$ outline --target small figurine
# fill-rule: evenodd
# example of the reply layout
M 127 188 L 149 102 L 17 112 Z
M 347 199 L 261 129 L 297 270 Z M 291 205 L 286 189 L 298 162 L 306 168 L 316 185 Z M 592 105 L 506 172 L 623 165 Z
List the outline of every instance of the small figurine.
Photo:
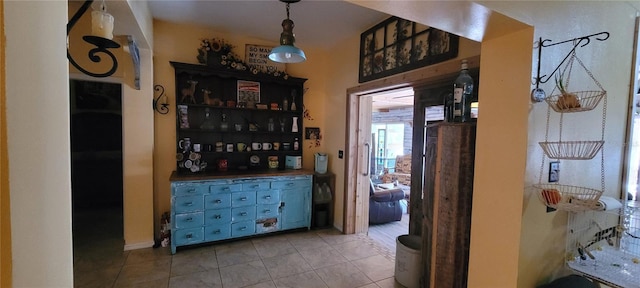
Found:
M 198 83 L 198 81 L 192 80 L 188 80 L 187 82 L 189 85 L 189 87 L 183 88 L 181 91 L 182 97 L 180 102 L 185 103 L 188 99 L 191 103 L 195 104 L 196 103 L 194 95 L 195 94 L 196 86 Z

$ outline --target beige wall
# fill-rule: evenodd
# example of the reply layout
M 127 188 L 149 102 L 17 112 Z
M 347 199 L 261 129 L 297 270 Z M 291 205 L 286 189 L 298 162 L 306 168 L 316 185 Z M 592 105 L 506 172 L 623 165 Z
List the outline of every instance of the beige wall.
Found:
M 627 100 L 633 36 L 634 18 L 638 10 L 626 2 L 551 2 L 519 1 L 485 1 L 483 5 L 536 28 L 528 50 L 533 53 L 533 40 L 542 37 L 559 41 L 603 31 L 612 32 L 612 37 L 605 42 L 595 43 L 579 50 L 581 58 L 607 90 L 609 95 L 605 150 L 606 189 L 605 194 L 619 196 Z M 519 129 L 528 130 L 528 135 L 517 140 L 527 139 L 527 161 L 524 184 L 522 189 L 496 189 L 479 193 L 482 186 L 490 185 L 476 178 L 476 198 L 473 205 L 480 201 L 497 200 L 501 194 L 508 198 L 510 204 L 515 197 L 523 197 L 522 212 L 517 207 L 495 207 L 493 211 L 480 212 L 474 205 L 474 224 L 480 219 L 484 222 L 492 217 L 500 222 L 506 219 L 512 220 L 522 218 L 521 235 L 507 237 L 515 248 L 520 241 L 519 255 L 504 255 L 503 249 L 491 249 L 494 245 L 485 246 L 491 237 L 478 236 L 478 232 L 489 236 L 489 231 L 499 230 L 501 235 L 506 235 L 500 226 L 474 226 L 476 232 L 472 234 L 472 247 L 489 251 L 472 251 L 470 282 L 480 280 L 484 277 L 493 277 L 496 285 L 505 284 L 500 279 L 513 281 L 513 275 L 494 276 L 499 267 L 492 265 L 478 265 L 473 256 L 494 253 L 490 258 L 503 259 L 502 263 L 513 263 L 513 259 L 519 259 L 517 287 L 533 287 L 562 274 L 562 266 L 566 228 L 566 212 L 547 213 L 530 189 L 523 188 L 538 182 L 541 152 L 537 142 L 544 140 L 546 113 L 546 104 L 531 104 L 527 115 L 529 124 Z M 504 82 L 485 83 L 487 54 L 492 45 L 486 42 L 486 35 L 505 35 L 505 30 L 510 28 L 504 18 L 499 21 L 489 21 L 489 25 L 461 25 L 481 18 L 455 19 L 461 12 L 451 16 L 444 11 L 442 19 L 424 19 L 425 23 L 451 31 L 458 31 L 463 35 L 473 38 L 475 34 L 466 28 L 486 28 L 486 34 L 477 38 L 483 41 L 482 66 L 482 90 L 493 89 L 499 94 Z M 599 188 L 600 174 L 599 162 L 562 161 L 561 179 L 563 183 Z M 594 111 L 570 115 L 572 127 L 566 127 L 563 139 L 580 140 L 599 136 L 601 109 Z M 434 11 L 451 4 L 410 2 L 392 5 L 385 2 L 353 1 L 381 11 L 418 21 L 422 15 L 428 15 L 428 5 L 433 5 Z M 565 45 L 543 50 L 542 73 L 550 73 L 568 51 Z M 588 83 L 583 76 L 575 75 L 574 83 Z M 513 90 L 503 89 L 504 94 L 496 97 L 513 97 Z M 519 51 L 504 51 L 505 58 L 516 56 Z M 552 81 L 542 87 L 550 93 L 553 87 Z M 483 102 L 480 114 L 486 116 L 487 103 Z M 557 136 L 558 128 L 551 127 L 551 135 Z M 535 71 L 535 65 L 528 65 L 532 76 Z M 521 97 L 528 98 L 528 93 L 517 93 Z M 464 4 L 473 8 L 477 10 L 475 4 Z M 482 281 L 469 284 L 483 284 L 489 283 Z M 508 121 L 514 121 L 511 117 L 503 116 Z M 507 271 L 513 272 L 513 268 L 507 267 Z M 486 118 L 481 116 L 479 124 Z M 482 91 L 480 97 L 486 99 Z M 483 169 L 478 164 L 475 169 Z M 504 179 L 511 179 L 505 174 Z
M 34 2 L 29 1 L 5 1 L 4 20 L 6 39 L 6 106 L 9 167 L 9 188 L 11 192 L 11 221 L 13 264 L 13 287 L 73 287 L 71 223 L 70 146 L 69 134 L 68 65 L 65 56 L 65 27 L 67 20 L 67 3 L 60 1 Z
M 603 42 L 596 41 L 587 46 L 577 50 L 578 56 L 607 91 L 608 96 L 604 154 L 606 187 L 604 195 L 620 197 L 625 132 L 633 45 L 636 10 L 626 2 L 590 2 L 586 3 L 564 2 L 547 2 L 543 5 L 531 2 L 509 3 L 487 2 L 486 5 L 522 21 L 535 26 L 534 40 L 540 37 L 556 42 L 605 31 L 611 33 L 609 39 Z M 546 213 L 544 207 L 530 189 L 525 189 L 524 194 L 518 283 L 518 287 L 533 287 L 565 273 L 562 269 L 567 218 L 567 212 Z M 544 141 L 545 136 L 547 107 L 545 103 L 529 105 L 527 167 L 525 179 L 526 187 L 539 182 L 542 151 L 537 142 Z M 603 102 L 593 111 L 569 114 L 564 117 L 563 140 L 599 140 Z M 600 189 L 600 158 L 598 154 L 592 161 L 561 161 L 561 184 L 574 185 Z M 569 43 L 542 49 L 541 74 L 549 74 L 572 47 Z M 598 88 L 576 62 L 570 84 L 574 91 L 591 90 Z M 552 111 L 549 141 L 557 141 L 559 136 L 558 114 Z M 554 88 L 552 80 L 541 86 L 549 95 Z M 573 27 L 570 29 L 559 29 L 559 27 Z M 547 173 L 548 158 L 544 169 Z M 534 62 L 538 58 L 534 52 Z M 543 183 L 547 177 L 543 175 Z
M 11 233 L 10 202 L 8 164 L 6 112 L 5 110 L 6 104 L 5 68 L 6 70 L 5 59 L 5 45 L 4 22 L 0 22 L 0 287 L 11 287 L 12 279 L 12 268 Z M 4 14 L 4 1 L 0 1 L 0 15 Z

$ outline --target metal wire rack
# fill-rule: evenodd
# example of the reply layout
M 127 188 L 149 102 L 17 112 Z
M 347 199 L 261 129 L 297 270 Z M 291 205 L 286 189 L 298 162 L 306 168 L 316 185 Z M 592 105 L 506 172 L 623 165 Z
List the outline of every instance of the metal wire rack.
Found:
M 541 201 L 548 207 L 560 210 L 573 212 L 591 210 L 597 209 L 599 200 L 603 191 L 594 189 L 576 186 L 556 184 L 537 184 L 532 186 L 538 191 L 536 193 Z
M 594 158 L 596 154 L 600 151 L 605 141 L 564 141 L 562 142 L 539 142 L 539 144 L 549 158 L 558 159 L 581 160 L 586 160 Z
M 562 94 L 551 95 L 551 96 L 545 98 L 545 100 L 548 104 L 555 112 L 562 113 L 580 112 L 592 110 L 599 104 L 602 99 L 606 94 L 606 91 L 599 90 L 601 91 L 584 91 L 570 92 L 575 98 L 575 104 L 568 104 L 565 100 L 564 102 L 566 96 Z
M 640 288 L 640 234 L 640 207 L 634 207 L 628 203 L 621 208 L 608 211 L 590 211 L 569 213 L 565 263 L 570 268 L 589 277 L 612 287 Z

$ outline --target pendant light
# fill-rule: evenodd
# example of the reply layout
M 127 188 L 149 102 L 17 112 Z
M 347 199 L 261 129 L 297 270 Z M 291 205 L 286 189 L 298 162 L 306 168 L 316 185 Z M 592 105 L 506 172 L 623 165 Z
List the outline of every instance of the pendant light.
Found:
M 301 0 L 279 0 L 282 2 L 286 3 L 286 8 L 287 18 L 282 21 L 283 32 L 281 33 L 280 42 L 280 46 L 273 49 L 269 55 L 269 59 L 275 62 L 284 63 L 297 63 L 302 62 L 306 60 L 306 56 L 302 50 L 294 46 L 295 40 L 295 36 L 293 32 L 294 24 L 289 18 L 290 3 L 295 3 Z

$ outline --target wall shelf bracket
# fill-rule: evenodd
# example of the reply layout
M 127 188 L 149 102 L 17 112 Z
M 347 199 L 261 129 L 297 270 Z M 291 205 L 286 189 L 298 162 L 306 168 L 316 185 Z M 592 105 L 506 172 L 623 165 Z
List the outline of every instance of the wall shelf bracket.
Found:
M 607 32 L 600 32 L 594 34 L 588 35 L 567 40 L 554 43 L 553 44 L 551 39 L 543 39 L 540 37 L 536 44 L 538 50 L 537 73 L 535 77 L 533 77 L 533 83 L 536 87 L 532 90 L 531 95 L 532 101 L 537 102 L 542 102 L 546 96 L 543 89 L 539 88 L 539 84 L 548 82 L 566 61 L 575 51 L 579 47 L 584 47 L 588 45 L 592 42 L 592 38 L 598 41 L 604 41 L 608 39 L 611 33 Z M 558 45 L 565 43 L 573 43 L 573 47 L 549 75 L 540 75 L 542 51 L 542 48 Z

